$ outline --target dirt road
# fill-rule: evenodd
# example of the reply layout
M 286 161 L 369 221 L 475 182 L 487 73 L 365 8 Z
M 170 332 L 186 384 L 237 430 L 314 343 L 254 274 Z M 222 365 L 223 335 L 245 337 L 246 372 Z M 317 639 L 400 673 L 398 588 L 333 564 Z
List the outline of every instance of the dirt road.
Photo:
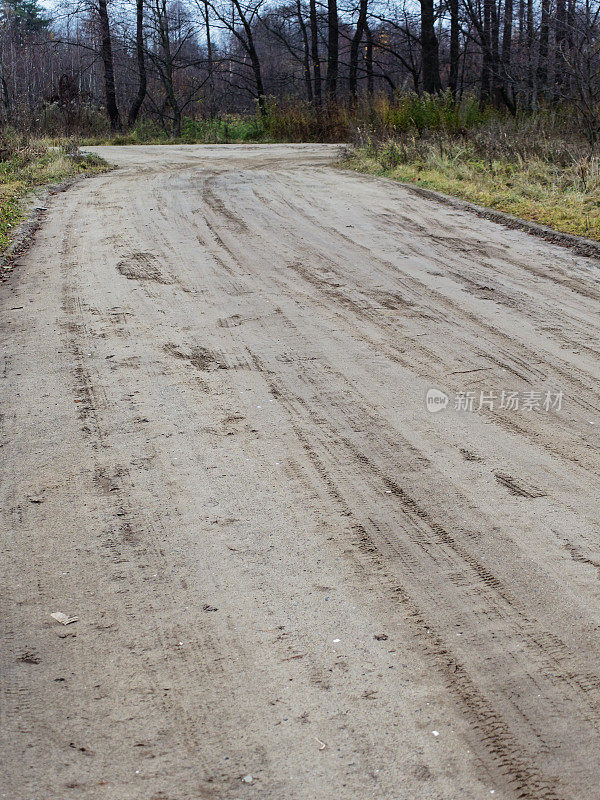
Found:
M 334 146 L 271 146 L 98 148 L 122 169 L 78 184 L 53 198 L 32 247 L 0 290 L 1 369 L 2 682 L 2 797 L 11 800 L 363 800 L 592 799 L 600 797 L 600 593 L 598 413 L 600 275 L 597 262 L 417 196 L 399 186 L 334 169 Z M 447 408 L 431 413 L 424 400 L 432 387 L 448 396 Z M 79 620 L 65 627 L 49 616 L 58 610 Z

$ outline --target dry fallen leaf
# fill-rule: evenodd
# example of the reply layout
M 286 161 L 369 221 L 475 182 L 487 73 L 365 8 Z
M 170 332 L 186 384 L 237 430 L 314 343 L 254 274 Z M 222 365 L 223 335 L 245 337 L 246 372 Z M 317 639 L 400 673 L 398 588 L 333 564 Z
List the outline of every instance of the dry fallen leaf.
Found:
M 80 619 L 76 616 L 69 616 L 61 612 L 53 612 L 50 616 L 63 625 L 68 625 L 72 623 L 76 622 Z

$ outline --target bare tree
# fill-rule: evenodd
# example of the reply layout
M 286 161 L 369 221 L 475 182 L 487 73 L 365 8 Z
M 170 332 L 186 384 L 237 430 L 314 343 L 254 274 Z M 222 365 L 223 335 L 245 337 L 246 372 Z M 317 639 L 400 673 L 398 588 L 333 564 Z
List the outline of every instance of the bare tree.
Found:
M 571 48 L 560 50 L 562 67 L 565 71 L 567 80 L 563 83 L 563 97 L 570 99 L 574 103 L 582 123 L 584 132 L 592 148 L 595 148 L 600 140 L 600 2 L 596 0 L 586 0 L 585 5 L 580 14 L 572 17 L 568 36 L 572 44 Z M 569 94 L 565 95 L 567 84 L 571 87 Z
M 311 55 L 313 71 L 314 97 L 317 106 L 320 107 L 322 100 L 322 82 L 319 51 L 319 41 L 318 20 L 316 8 L 316 0 L 309 0 L 311 40 Z
M 313 103 L 313 92 L 311 76 L 310 63 L 311 58 L 309 44 L 307 27 L 303 15 L 301 0 L 296 0 L 296 9 L 298 22 L 301 32 L 303 47 L 302 58 L 307 96 L 309 103 Z
M 448 86 L 451 92 L 453 97 L 457 96 L 459 72 L 460 32 L 459 9 L 459 0 L 449 0 L 450 24 L 449 72 Z
M 254 28 L 258 22 L 260 10 L 266 0 L 231 0 L 223 4 L 218 4 L 212 1 L 208 2 L 219 25 L 227 31 L 237 43 L 245 56 L 249 59 L 254 82 L 254 96 L 257 102 L 261 115 L 266 115 L 266 98 L 262 73 L 261 65 L 255 41 Z M 245 62 L 230 55 L 229 60 L 234 64 L 245 66 Z
M 337 0 L 327 0 L 328 38 L 328 50 L 326 84 L 326 91 L 330 102 L 335 101 L 337 97 L 337 84 L 339 68 L 339 25 Z
M 107 0 L 98 0 L 97 11 L 100 24 L 101 48 L 101 54 L 104 70 L 104 79 L 106 108 L 112 130 L 121 130 L 121 122 L 117 104 L 114 69 L 110 25 Z
M 547 87 L 548 73 L 549 40 L 550 24 L 550 0 L 541 0 L 541 19 L 537 68 L 537 98 L 541 99 L 545 97 Z
M 368 0 L 360 0 L 358 18 L 354 34 L 352 38 L 350 52 L 349 79 L 349 89 L 351 98 L 356 101 L 357 89 L 358 63 L 358 57 L 359 49 L 365 30 L 367 23 Z
M 131 128 L 135 123 L 145 98 L 147 89 L 147 77 L 145 55 L 144 28 L 144 0 L 136 0 L 136 50 L 138 74 L 138 90 L 129 111 L 128 123 Z
M 435 31 L 435 17 L 434 4 L 433 0 L 420 0 L 421 20 L 422 77 L 423 81 L 423 88 L 425 92 L 432 94 L 439 92 L 441 88 L 439 61 L 438 40 Z

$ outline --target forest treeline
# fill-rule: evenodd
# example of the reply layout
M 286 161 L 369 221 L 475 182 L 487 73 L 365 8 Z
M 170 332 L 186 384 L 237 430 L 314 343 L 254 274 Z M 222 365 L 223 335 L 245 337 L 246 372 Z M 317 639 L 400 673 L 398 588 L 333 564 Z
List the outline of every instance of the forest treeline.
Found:
M 600 111 L 600 2 L 594 0 L 302 0 L 62 0 L 51 7 L 39 5 L 37 0 L 3 0 L 0 42 L 0 111 L 3 124 L 49 134 L 99 135 L 110 127 L 114 133 L 147 122 L 178 138 L 189 121 L 212 119 L 252 111 L 263 117 L 284 106 L 293 111 L 301 108 L 324 120 L 333 110 L 363 108 L 366 120 L 378 97 L 392 103 L 408 93 L 445 96 L 453 99 L 475 98 L 479 107 L 494 106 L 513 116 L 523 110 L 557 106 L 574 110 L 590 143 L 598 138 Z

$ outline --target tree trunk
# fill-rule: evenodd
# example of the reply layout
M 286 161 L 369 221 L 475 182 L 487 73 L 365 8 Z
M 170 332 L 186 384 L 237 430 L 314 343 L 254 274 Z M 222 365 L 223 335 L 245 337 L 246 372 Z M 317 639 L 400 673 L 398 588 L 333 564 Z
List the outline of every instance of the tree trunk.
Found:
M 457 96 L 459 64 L 459 0 L 449 0 L 450 20 L 450 51 L 449 88 L 454 98 Z
M 422 63 L 423 90 L 430 94 L 438 93 L 441 89 L 439 66 L 439 55 L 438 40 L 436 36 L 434 24 L 435 20 L 434 13 L 434 5 L 433 0 L 420 0 L 421 16 L 421 41 Z
M 534 87 L 534 44 L 535 40 L 534 35 L 534 27 L 533 0 L 527 0 L 527 79 L 529 91 L 529 108 L 533 105 Z
M 330 102 L 334 102 L 337 98 L 337 84 L 339 64 L 339 41 L 337 0 L 328 0 L 328 57 L 326 81 L 326 91 Z
M 144 31 L 143 27 L 144 7 L 144 0 L 136 0 L 136 43 L 138 74 L 138 91 L 129 112 L 128 123 L 132 128 L 136 121 L 143 102 L 146 96 L 147 82 L 145 58 L 144 45 Z
M 2 51 L 2 45 L 0 41 L 0 82 L 2 89 L 2 102 L 4 109 L 4 122 L 10 122 L 12 114 L 11 102 L 6 79 L 4 67 L 4 59 Z
M 250 57 L 255 81 L 258 103 L 261 116 L 266 116 L 267 111 L 266 106 L 266 99 L 260 63 L 252 35 L 250 25 L 247 26 L 248 46 L 248 50 Z
M 173 77 L 173 63 L 171 47 L 167 3 L 167 0 L 161 0 L 157 5 L 159 28 L 164 64 L 164 73 L 162 77 L 166 95 L 166 101 L 171 109 L 173 117 L 172 132 L 175 137 L 181 136 L 181 113 L 175 92 Z
M 112 130 L 121 130 L 121 123 L 116 98 L 116 94 L 114 72 L 114 68 L 108 11 L 107 6 L 107 0 L 98 0 L 98 11 L 100 23 L 101 43 L 101 54 L 104 70 L 104 83 L 106 108 Z
M 566 4 L 565 0 L 556 0 L 556 32 L 555 37 L 557 46 L 561 44 L 564 40 L 566 35 Z
M 469 50 L 470 40 L 469 36 L 465 40 L 463 56 L 462 63 L 462 67 L 460 71 L 459 85 L 458 92 L 458 99 L 462 100 L 465 84 L 465 76 L 467 68 L 467 65 L 470 61 L 469 57 L 470 55 Z
M 538 99 L 543 99 L 547 88 L 548 66 L 549 28 L 550 0 L 542 0 L 542 8 L 537 70 L 537 93 Z
M 209 76 L 208 81 L 209 107 L 209 117 L 212 119 L 215 115 L 215 98 L 214 75 L 213 53 L 211 31 L 209 9 L 209 4 L 208 0 L 204 0 L 204 12 L 207 47 L 207 68 Z
M 575 25 L 575 0 L 568 0 L 567 7 L 566 32 L 567 45 L 569 49 L 572 47 L 574 27 Z
M 310 57 L 308 37 L 306 25 L 302 13 L 301 0 L 296 0 L 296 5 L 298 20 L 301 32 L 303 44 L 303 61 L 304 75 L 307 94 L 307 99 L 309 103 L 313 104 L 313 94 L 310 69 Z
M 518 24 L 519 32 L 518 39 L 518 43 L 521 47 L 525 39 L 524 33 L 525 29 L 525 0 L 519 0 Z
M 261 116 L 266 116 L 267 111 L 266 104 L 266 99 L 262 77 L 261 65 L 255 45 L 252 28 L 240 5 L 239 0 L 232 0 L 237 11 L 243 26 L 246 37 L 246 41 L 245 48 L 251 60 L 251 65 L 254 77 L 258 103 Z
M 350 53 L 349 82 L 349 89 L 352 100 L 355 101 L 357 96 L 358 57 L 360 44 L 363 36 L 367 18 L 367 14 L 368 0 L 360 0 L 359 15 L 355 32 L 351 42 Z
M 484 0 L 483 7 L 483 26 L 482 49 L 482 65 L 480 89 L 480 106 L 484 106 L 490 101 L 491 75 L 491 7 L 492 0 Z
M 503 33 L 502 42 L 502 51 L 501 58 L 503 87 L 502 88 L 503 98 L 512 114 L 515 112 L 514 88 L 511 76 L 512 38 L 513 16 L 513 0 L 505 0 Z
M 490 5 L 491 11 L 491 73 L 492 93 L 493 99 L 496 105 L 500 105 L 502 98 L 502 83 L 500 65 L 499 36 L 500 27 L 499 18 L 499 9 L 496 0 L 492 0 Z
M 564 73 L 562 59 L 562 54 L 564 50 L 566 42 L 566 4 L 565 0 L 557 0 L 556 5 L 555 32 L 555 57 L 554 61 L 555 65 L 555 102 L 560 102 L 564 81 Z
M 322 100 L 321 75 L 321 71 L 319 55 L 318 26 L 316 8 L 316 0 L 310 0 L 309 6 L 311 37 L 311 55 L 313 71 L 314 95 L 316 105 L 320 107 Z
M 366 61 L 367 83 L 367 89 L 369 97 L 373 97 L 374 91 L 373 53 L 373 42 L 371 29 L 368 24 L 365 26 L 366 34 Z

